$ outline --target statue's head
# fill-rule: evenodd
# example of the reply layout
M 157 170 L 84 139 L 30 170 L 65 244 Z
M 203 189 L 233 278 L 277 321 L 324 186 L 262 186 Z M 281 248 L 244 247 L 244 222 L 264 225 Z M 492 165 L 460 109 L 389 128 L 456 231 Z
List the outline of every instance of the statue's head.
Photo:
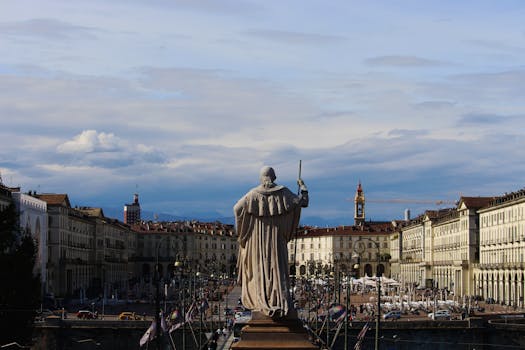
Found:
M 262 185 L 266 187 L 271 187 L 274 183 L 276 176 L 273 168 L 269 166 L 265 166 L 261 169 L 260 174 L 260 180 Z

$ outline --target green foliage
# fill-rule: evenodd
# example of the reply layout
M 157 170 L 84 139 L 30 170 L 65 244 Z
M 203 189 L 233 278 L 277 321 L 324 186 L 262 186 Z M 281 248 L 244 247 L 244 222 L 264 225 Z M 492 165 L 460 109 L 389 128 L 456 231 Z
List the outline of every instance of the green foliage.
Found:
M 0 213 L 0 269 L 0 345 L 14 341 L 25 344 L 31 342 L 35 310 L 40 306 L 40 279 L 38 275 L 34 275 L 34 269 L 37 247 L 31 236 L 25 236 L 20 238 L 16 211 L 12 205 Z
M 0 254 L 6 252 L 13 247 L 16 240 L 16 235 L 19 230 L 18 218 L 14 204 L 10 204 L 7 208 L 0 212 Z

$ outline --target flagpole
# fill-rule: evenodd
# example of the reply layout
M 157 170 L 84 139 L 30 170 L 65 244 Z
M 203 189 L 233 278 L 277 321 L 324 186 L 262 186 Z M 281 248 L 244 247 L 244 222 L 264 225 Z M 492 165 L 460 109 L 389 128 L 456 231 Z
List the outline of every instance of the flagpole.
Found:
M 177 350 L 175 344 L 171 335 L 171 332 L 168 332 L 169 337 L 171 344 L 173 348 L 173 350 Z
M 186 322 L 185 299 L 185 292 L 184 287 L 185 289 L 184 276 L 184 262 L 181 258 L 181 260 L 177 260 L 174 265 L 175 267 L 180 268 L 179 295 L 179 300 L 181 303 L 182 319 L 183 317 L 182 324 L 182 349 L 184 350 L 186 349 L 185 340 L 185 326 Z
M 160 296 L 159 285 L 160 281 L 159 270 L 159 250 L 161 243 L 166 237 L 166 236 L 160 239 L 157 243 L 156 248 L 156 253 L 155 276 L 155 284 L 156 288 L 155 313 L 156 331 L 157 335 L 156 344 L 157 350 L 161 350 L 161 340 L 160 333 L 161 335 L 160 316 Z
M 326 342 L 327 346 L 328 346 L 330 338 L 330 317 L 329 310 L 330 304 L 328 304 L 328 305 L 326 317 L 327 323 L 326 333 Z M 327 278 L 327 282 L 326 286 L 328 287 L 328 290 L 326 295 L 328 296 L 328 303 L 330 302 L 330 280 L 331 279 Z M 335 284 L 334 287 L 335 289 Z
M 297 249 L 297 245 L 298 227 L 295 228 L 294 245 L 294 253 L 292 262 L 293 270 L 294 273 L 292 277 L 292 306 L 295 310 L 295 293 L 296 279 L 297 273 L 296 269 Z M 298 179 L 298 183 L 300 179 L 301 181 L 302 164 L 302 160 L 300 160 L 299 162 Z M 301 187 L 299 183 L 298 184 L 298 188 L 297 195 L 299 196 L 301 193 Z
M 201 300 L 200 315 L 199 333 L 199 338 L 198 342 L 199 350 L 202 348 L 202 337 L 203 319 L 203 303 Z
M 350 289 L 349 280 L 350 280 L 347 275 L 346 286 L 346 310 L 345 321 L 345 325 L 344 338 L 345 336 L 344 345 L 344 350 L 348 350 L 348 318 L 349 312 L 351 316 L 351 310 L 349 309 L 350 293 Z

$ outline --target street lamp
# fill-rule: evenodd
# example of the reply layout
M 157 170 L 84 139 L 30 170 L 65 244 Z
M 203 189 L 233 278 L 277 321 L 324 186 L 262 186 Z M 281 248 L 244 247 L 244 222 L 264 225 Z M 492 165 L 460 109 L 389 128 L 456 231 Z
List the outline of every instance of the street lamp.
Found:
M 344 350 L 348 350 L 348 318 L 352 316 L 350 308 L 351 286 L 351 277 L 355 277 L 353 272 L 345 273 L 346 295 L 346 310 L 345 321 Z M 356 261 L 356 264 L 351 266 L 350 271 L 358 270 L 359 265 L 357 262 L 359 257 L 359 255 L 354 252 L 349 260 L 350 265 L 354 261 Z
M 175 268 L 180 268 L 180 284 L 179 286 L 181 294 L 181 312 L 183 320 L 182 321 L 182 349 L 186 349 L 185 340 L 185 323 L 186 319 L 185 310 L 185 293 L 184 288 L 185 288 L 183 272 L 184 274 L 184 262 L 180 260 L 177 260 L 174 264 Z
M 375 350 L 379 350 L 379 345 L 380 323 L 381 303 L 380 298 L 381 300 L 381 287 L 379 266 L 380 264 L 380 244 L 372 239 L 364 237 L 361 237 L 354 243 L 353 248 L 356 253 L 361 254 L 365 251 L 366 247 L 363 241 L 366 240 L 374 244 L 377 250 L 377 257 L 376 255 L 377 263 L 376 269 L 377 289 L 378 294 L 377 299 L 377 308 L 375 336 Z
M 160 350 L 161 348 L 161 339 L 160 334 L 162 330 L 160 324 L 161 323 L 160 316 L 160 295 L 159 286 L 160 282 L 159 269 L 159 252 L 161 244 L 168 236 L 164 236 L 157 242 L 156 249 L 156 256 L 155 275 L 155 279 L 154 277 L 156 288 L 156 302 L 155 307 L 156 305 L 155 317 L 156 323 L 157 339 L 156 343 L 157 345 L 157 349 Z

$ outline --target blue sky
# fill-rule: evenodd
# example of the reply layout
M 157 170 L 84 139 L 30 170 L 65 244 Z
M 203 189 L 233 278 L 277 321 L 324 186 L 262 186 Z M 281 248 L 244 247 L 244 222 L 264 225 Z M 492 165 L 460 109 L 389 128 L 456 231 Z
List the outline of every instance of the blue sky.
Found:
M 311 206 L 303 212 L 303 224 L 352 224 L 353 197 L 358 180 L 362 181 L 367 199 L 366 216 L 375 220 L 400 219 L 406 207 L 414 214 L 437 207 L 433 204 L 373 202 L 386 199 L 457 200 L 459 196 L 498 195 L 523 188 L 525 115 L 525 4 L 521 1 L 214 1 L 185 0 L 181 1 L 29 1 L 5 2 L 0 13 L 0 171 L 5 184 L 43 192 L 68 193 L 73 204 L 120 208 L 138 191 L 143 210 L 187 217 L 231 216 L 233 203 L 258 182 L 258 169 L 267 164 L 276 168 L 277 181 L 294 189 L 299 159 L 303 161 L 303 177 L 310 190 Z

